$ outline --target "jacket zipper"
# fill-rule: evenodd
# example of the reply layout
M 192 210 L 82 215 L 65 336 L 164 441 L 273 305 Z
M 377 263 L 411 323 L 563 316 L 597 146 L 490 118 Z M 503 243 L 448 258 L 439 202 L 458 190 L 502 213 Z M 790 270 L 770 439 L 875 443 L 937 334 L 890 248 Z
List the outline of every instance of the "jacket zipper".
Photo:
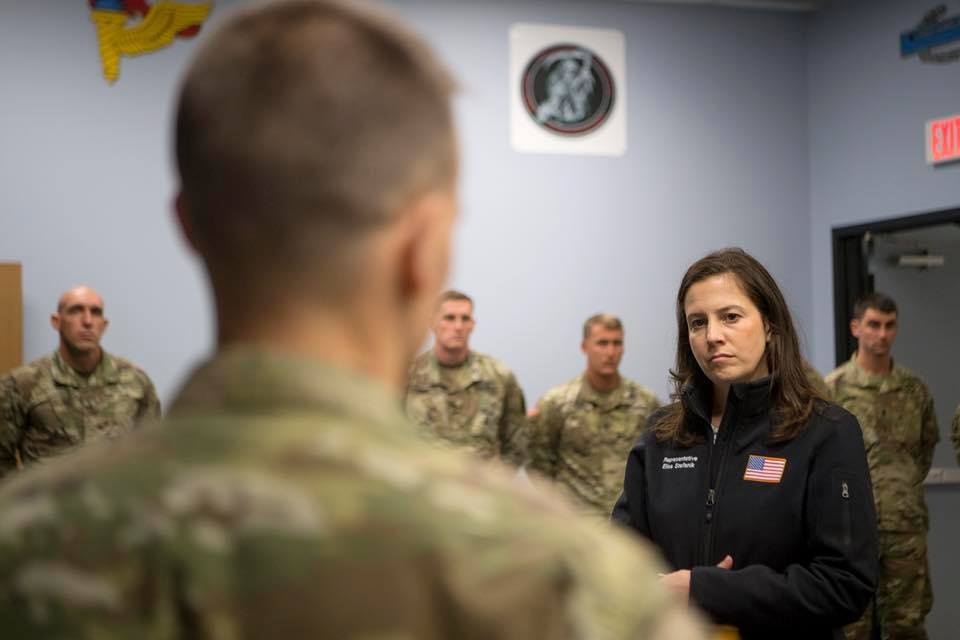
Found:
M 716 481 L 713 485 L 709 487 L 706 500 L 705 523 L 705 533 L 703 551 L 702 564 L 710 564 L 713 550 L 713 527 L 716 519 L 717 505 L 717 495 L 723 474 L 724 468 L 724 461 L 727 450 L 727 441 L 722 441 L 719 462 L 719 468 Z
M 735 407 L 730 404 L 721 425 L 720 432 L 724 434 L 722 438 L 718 436 L 720 451 L 716 481 L 713 480 L 712 467 L 708 467 L 708 484 L 708 490 L 706 499 L 705 520 L 705 527 L 701 563 L 703 565 L 713 564 L 712 560 L 713 554 L 713 530 L 717 517 L 717 510 L 718 494 L 725 468 L 724 461 L 733 435 L 730 431 L 736 426 Z M 710 453 L 711 463 L 713 459 L 714 449 L 718 446 L 716 442 L 711 446 Z
M 852 543 L 852 536 L 851 532 L 852 524 L 852 520 L 850 508 L 850 495 L 848 483 L 845 480 L 841 482 L 841 495 L 843 507 L 843 540 L 845 548 L 849 548 Z

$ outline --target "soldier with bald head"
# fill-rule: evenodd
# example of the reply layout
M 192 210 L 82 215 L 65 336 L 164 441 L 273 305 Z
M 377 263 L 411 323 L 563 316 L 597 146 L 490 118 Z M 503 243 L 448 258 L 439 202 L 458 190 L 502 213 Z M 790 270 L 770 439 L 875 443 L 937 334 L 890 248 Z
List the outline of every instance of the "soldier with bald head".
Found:
M 88 286 L 76 286 L 63 293 L 50 319 L 51 325 L 59 335 L 59 346 L 53 353 L 13 370 L 0 378 L 0 477 L 47 458 L 65 453 L 87 442 L 115 438 L 128 431 L 142 420 L 160 418 L 160 405 L 154 386 L 146 373 L 125 359 L 106 353 L 99 344 L 109 323 L 105 316 L 103 298 Z

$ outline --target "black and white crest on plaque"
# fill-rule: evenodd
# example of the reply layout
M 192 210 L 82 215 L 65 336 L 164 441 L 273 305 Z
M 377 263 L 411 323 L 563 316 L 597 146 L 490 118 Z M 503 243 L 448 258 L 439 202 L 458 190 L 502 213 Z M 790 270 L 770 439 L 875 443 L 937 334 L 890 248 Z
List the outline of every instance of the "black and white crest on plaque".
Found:
M 615 85 L 608 67 L 598 55 L 589 49 L 572 44 L 562 44 L 549 47 L 539 52 L 526 67 L 522 79 L 522 99 L 529 115 L 541 126 L 559 135 L 580 135 L 591 132 L 607 121 L 615 102 Z
M 626 152 L 627 134 L 628 93 L 624 34 L 620 30 L 576 26 L 518 23 L 510 28 L 510 140 L 512 148 L 521 153 L 623 156 Z

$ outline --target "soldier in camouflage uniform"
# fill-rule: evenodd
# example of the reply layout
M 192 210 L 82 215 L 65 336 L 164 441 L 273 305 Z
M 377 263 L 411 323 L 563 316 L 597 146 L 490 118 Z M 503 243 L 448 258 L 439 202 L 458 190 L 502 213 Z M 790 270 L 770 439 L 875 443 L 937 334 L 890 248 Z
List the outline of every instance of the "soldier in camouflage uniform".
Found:
M 429 439 L 471 451 L 483 458 L 499 458 L 518 467 L 527 461 L 527 444 L 528 434 L 523 393 L 511 371 L 503 363 L 492 357 L 469 349 L 469 337 L 475 325 L 472 299 L 462 292 L 450 290 L 440 295 L 433 324 L 434 348 L 416 357 L 410 369 L 405 401 L 407 415 Z
M 651 552 L 616 532 L 578 520 L 556 496 L 518 485 L 511 474 L 497 465 L 425 444 L 400 412 L 406 365 L 417 349 L 446 273 L 456 204 L 456 154 L 449 100 L 452 82 L 424 45 L 405 30 L 354 3 L 293 0 L 255 4 L 206 37 L 182 84 L 176 141 L 181 190 L 176 203 L 184 234 L 203 257 L 217 306 L 218 348 L 211 360 L 198 368 L 180 392 L 162 428 L 141 430 L 108 449 L 90 446 L 59 465 L 29 470 L 0 488 L 0 628 L 3 638 L 150 639 L 168 638 L 539 639 L 703 639 L 683 604 L 660 586 Z
M 52 326 L 59 334 L 59 348 L 49 355 L 15 369 L 0 378 L 0 478 L 39 461 L 66 453 L 85 443 L 116 438 L 144 419 L 157 419 L 160 415 L 160 406 L 153 384 L 144 372 L 126 360 L 106 353 L 99 344 L 107 325 L 102 297 L 89 287 L 75 287 L 63 294 L 51 319 Z
M 554 480 L 576 499 L 583 509 L 607 519 L 621 491 L 626 459 L 650 415 L 660 404 L 652 390 L 620 375 L 619 366 L 624 350 L 623 322 L 610 314 L 596 314 L 584 323 L 581 348 L 587 359 L 586 371 L 570 381 L 551 389 L 541 398 L 531 419 L 530 468 Z
M 926 639 L 924 620 L 932 605 L 932 593 L 928 570 L 926 543 L 928 516 L 922 484 L 929 471 L 939 434 L 932 397 L 925 384 L 906 368 L 893 362 L 891 350 L 897 332 L 897 309 L 893 300 L 881 293 L 870 293 L 856 303 L 850 329 L 858 341 L 858 350 L 849 361 L 829 374 L 825 380 L 836 402 L 856 416 L 862 429 L 872 479 L 878 519 L 881 571 L 874 612 L 869 608 L 860 621 L 845 630 L 848 640 L 866 640 L 871 637 L 872 620 L 877 621 L 883 639 Z

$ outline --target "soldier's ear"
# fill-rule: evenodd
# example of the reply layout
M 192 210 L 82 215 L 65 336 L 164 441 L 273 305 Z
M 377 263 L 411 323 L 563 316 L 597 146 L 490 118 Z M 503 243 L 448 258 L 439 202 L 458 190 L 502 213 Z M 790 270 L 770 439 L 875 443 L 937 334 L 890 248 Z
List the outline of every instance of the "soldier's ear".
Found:
M 850 329 L 851 333 L 854 337 L 859 338 L 860 328 L 860 320 L 855 318 L 850 321 Z
M 437 189 L 417 197 L 404 209 L 403 216 L 406 223 L 407 246 L 404 255 L 406 293 L 415 296 L 423 296 L 432 309 L 434 301 L 447 277 L 450 257 L 452 226 L 456 208 L 454 194 L 446 189 Z M 431 316 L 436 317 L 437 309 Z
M 55 331 L 59 332 L 60 328 L 60 316 L 58 312 L 56 312 L 51 314 L 50 318 L 50 322 L 51 326 Z

